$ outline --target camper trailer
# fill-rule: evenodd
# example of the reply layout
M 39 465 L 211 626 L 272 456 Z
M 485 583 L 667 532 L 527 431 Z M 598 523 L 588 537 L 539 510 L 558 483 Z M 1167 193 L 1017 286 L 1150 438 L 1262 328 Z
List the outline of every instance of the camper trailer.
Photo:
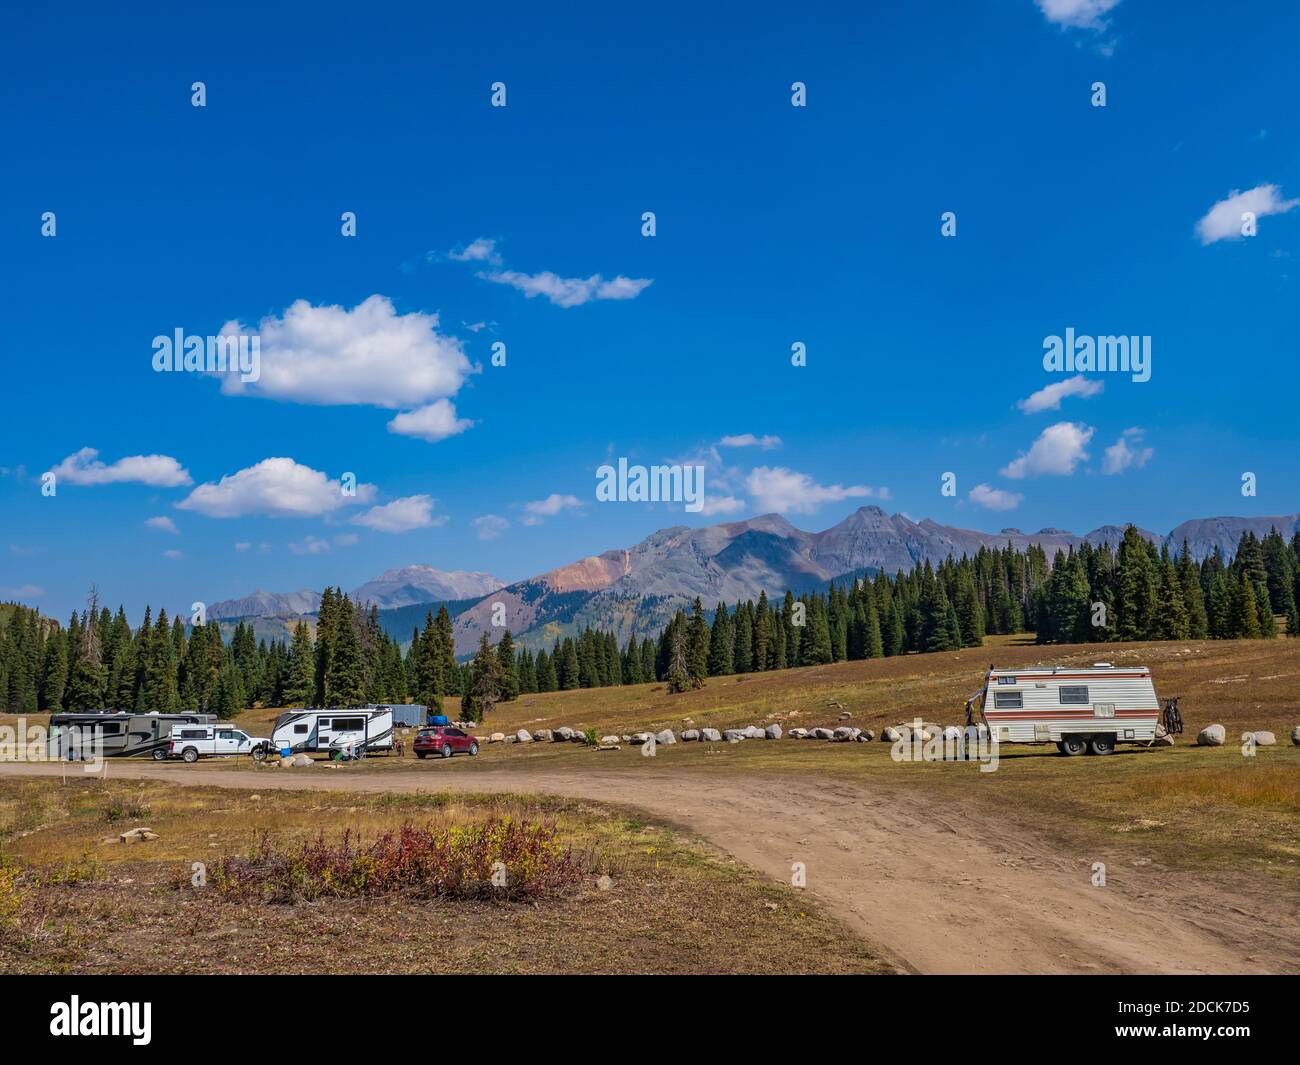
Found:
M 391 710 L 382 708 L 343 708 L 339 709 L 311 709 L 287 711 L 277 718 L 272 732 L 271 748 L 279 751 L 332 753 L 339 750 L 391 751 L 393 747 L 393 718 Z
M 1164 723 L 1149 668 L 1142 666 L 1117 667 L 1103 661 L 1088 667 L 989 668 L 983 688 L 967 700 L 967 725 L 986 724 L 994 741 L 1016 743 L 1055 743 L 1063 755 L 1112 754 L 1117 743 L 1152 743 L 1158 732 L 1181 731 L 1181 727 L 1166 728 L 1167 721 L 1178 719 L 1175 699 L 1164 710 Z
M 169 714 L 138 714 L 105 710 L 54 714 L 49 718 L 48 751 L 53 758 L 84 759 L 96 757 L 148 757 L 162 761 L 168 757 L 172 728 L 180 724 L 212 723 L 217 719 L 214 715 L 195 713 Z

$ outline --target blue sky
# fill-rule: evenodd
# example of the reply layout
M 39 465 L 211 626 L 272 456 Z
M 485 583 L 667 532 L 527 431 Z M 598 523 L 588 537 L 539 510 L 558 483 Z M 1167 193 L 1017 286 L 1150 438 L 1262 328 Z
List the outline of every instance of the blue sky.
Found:
M 7 312 L 5 413 L 0 448 L 0 591 L 65 617 L 95 581 L 107 603 L 183 605 L 268 590 L 354 586 L 388 568 L 416 562 L 519 579 L 678 523 L 702 524 L 780 509 L 800 528 L 824 529 L 864 503 L 978 529 L 1088 528 L 1131 520 L 1161 533 L 1187 517 L 1300 510 L 1295 404 L 1300 173 L 1300 17 L 1294 4 L 999 0 L 901 5 L 774 5 L 744 17 L 668 3 L 649 13 L 570 4 L 562 14 L 510 3 L 461 14 L 418 5 L 271 5 L 8 13 L 0 53 L 6 153 L 0 163 L 0 259 Z M 201 374 L 153 372 L 154 336 L 216 334 L 230 322 L 262 337 L 262 380 L 248 387 Z M 702 460 L 710 508 L 595 502 L 595 468 L 622 455 L 634 462 Z M 1069 375 L 1044 372 L 1043 339 L 1066 332 L 1151 336 L 1152 379 L 1105 373 L 1018 406 Z M 1239 207 L 1257 211 L 1257 234 L 1238 236 Z M 362 488 L 344 501 L 334 482 L 348 471 Z M 356 212 L 357 236 L 340 235 L 342 212 Z M 57 495 L 42 496 L 40 475 L 57 471 Z M 793 342 L 807 344 L 807 366 L 790 365 Z M 656 212 L 656 236 L 641 236 L 643 211 Z M 940 234 L 944 211 L 957 214 L 957 236 Z M 806 83 L 807 106 L 791 106 L 793 82 Z M 507 345 L 506 367 L 489 365 L 496 341 Z M 205 82 L 206 107 L 191 106 L 193 82 Z M 1240 493 L 1245 471 L 1257 474 L 1257 496 Z M 55 212 L 57 236 L 41 236 L 45 211 Z M 499 80 L 508 106 L 490 106 Z

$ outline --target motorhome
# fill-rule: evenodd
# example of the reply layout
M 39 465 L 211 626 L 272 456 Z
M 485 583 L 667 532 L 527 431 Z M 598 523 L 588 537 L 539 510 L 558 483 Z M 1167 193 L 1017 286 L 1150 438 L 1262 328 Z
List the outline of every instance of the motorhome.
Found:
M 300 752 L 330 752 L 359 748 L 365 751 L 391 751 L 393 747 L 393 715 L 389 708 L 357 708 L 287 710 L 277 718 L 272 732 L 271 745 L 273 750 Z
M 143 714 L 104 710 L 52 714 L 49 722 L 48 749 L 52 758 L 76 760 L 97 757 L 145 757 L 162 760 L 168 757 L 171 732 L 176 725 L 209 723 L 217 721 L 215 715 L 196 713 L 163 714 L 155 713 Z
M 1159 732 L 1182 731 L 1175 700 L 1170 700 L 1163 713 L 1153 685 L 1151 670 L 1144 666 L 1117 666 L 1100 661 L 1087 668 L 1073 666 L 1013 668 L 989 667 L 983 687 L 967 700 L 967 725 L 986 725 L 994 741 L 1016 743 L 1054 743 L 1063 755 L 1112 754 L 1117 743 L 1152 743 Z

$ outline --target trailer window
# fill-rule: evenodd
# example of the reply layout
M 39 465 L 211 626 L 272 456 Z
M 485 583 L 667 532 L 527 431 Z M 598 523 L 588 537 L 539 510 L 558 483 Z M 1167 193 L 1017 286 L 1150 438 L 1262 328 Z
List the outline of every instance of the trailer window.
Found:
M 305 723 L 300 723 L 294 725 L 294 733 L 297 735 L 303 735 L 307 733 L 310 727 Z
M 1059 690 L 1060 703 L 1064 705 L 1071 704 L 1087 705 L 1089 701 L 1089 688 L 1085 685 L 1080 686 L 1061 686 Z
M 994 692 L 994 704 L 996 709 L 1018 709 L 1023 707 L 1023 694 L 1019 691 L 1015 692 Z
M 360 731 L 364 729 L 364 718 L 344 718 L 334 720 L 334 729 L 337 731 Z

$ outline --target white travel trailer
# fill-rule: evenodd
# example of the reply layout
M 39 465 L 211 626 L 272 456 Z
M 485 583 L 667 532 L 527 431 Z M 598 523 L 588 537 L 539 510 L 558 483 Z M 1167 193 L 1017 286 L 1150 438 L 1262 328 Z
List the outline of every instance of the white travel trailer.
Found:
M 341 750 L 374 751 L 391 751 L 393 747 L 393 712 L 386 708 L 296 709 L 282 713 L 277 719 L 271 736 L 271 748 L 280 752 L 287 748 L 294 752 L 317 752 L 330 753 Z
M 1014 743 L 1055 743 L 1063 755 L 1112 754 L 1117 743 L 1151 743 L 1158 734 L 1182 731 L 1175 700 L 1170 700 L 1162 713 L 1148 666 L 1117 666 L 1102 662 L 1089 667 L 988 668 L 983 688 L 967 701 L 967 724 L 986 724 L 994 741 Z

